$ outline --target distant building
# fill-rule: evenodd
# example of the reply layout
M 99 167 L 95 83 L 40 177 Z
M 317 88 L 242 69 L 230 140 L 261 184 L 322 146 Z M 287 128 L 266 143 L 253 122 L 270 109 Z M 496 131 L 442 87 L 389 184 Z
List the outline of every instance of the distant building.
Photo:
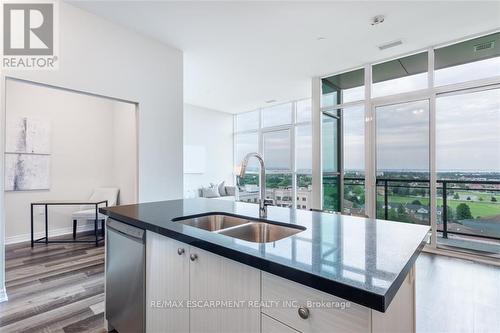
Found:
M 274 203 L 274 206 L 283 207 L 291 207 L 293 202 L 292 193 L 292 188 L 275 188 L 273 189 L 266 189 L 266 199 L 272 199 Z M 299 209 L 308 210 L 311 208 L 312 194 L 312 190 L 311 186 L 306 187 L 299 187 L 296 192 L 296 208 Z M 250 188 L 245 187 L 243 191 L 239 192 L 239 196 L 238 201 L 253 203 L 258 203 L 259 197 L 259 190 L 258 186 L 254 185 Z

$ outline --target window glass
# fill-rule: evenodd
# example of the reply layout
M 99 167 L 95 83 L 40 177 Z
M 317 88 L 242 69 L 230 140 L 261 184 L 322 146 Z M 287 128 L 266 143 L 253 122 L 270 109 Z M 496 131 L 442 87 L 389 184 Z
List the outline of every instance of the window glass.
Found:
M 469 170 L 468 179 L 477 178 L 484 179 L 488 178 L 487 172 L 500 171 L 500 89 L 494 89 L 485 91 L 440 97 L 436 98 L 436 163 L 439 178 L 451 178 L 445 175 L 454 170 Z
M 268 132 L 263 134 L 263 139 L 264 159 L 266 163 L 266 169 L 272 171 L 288 171 L 291 169 L 291 165 L 290 160 L 291 160 L 290 147 L 290 134 L 289 130 L 283 130 L 279 131 Z
M 429 175 L 429 106 L 428 100 L 419 101 L 376 107 L 376 130 L 377 136 L 376 140 L 377 146 L 376 152 L 377 172 L 380 177 L 386 173 L 397 172 L 402 177 L 406 178 L 407 174 L 411 173 L 413 178 L 428 179 Z
M 365 203 L 364 170 L 365 163 L 364 162 L 364 122 L 364 106 L 360 105 L 343 109 L 343 134 L 344 174 L 344 197 L 343 208 L 345 213 L 356 215 L 364 215 L 365 211 L 364 207 Z
M 279 207 L 291 207 L 293 202 L 292 191 L 292 175 L 289 173 L 271 173 L 266 175 L 266 197 L 273 200 L 275 205 Z
M 327 107 L 349 102 L 361 100 L 365 99 L 364 78 L 364 68 L 336 75 L 322 79 L 322 96 L 321 107 Z
M 323 171 L 322 175 L 323 191 L 323 209 L 329 211 L 338 211 L 339 207 L 339 194 L 340 192 L 338 186 L 339 185 L 338 158 L 339 151 L 338 146 L 338 128 L 339 120 L 331 115 L 323 114 L 322 117 L 322 165 Z
M 372 67 L 372 76 L 373 80 L 372 89 L 372 93 L 373 97 L 377 97 L 395 94 L 428 88 L 428 74 L 427 76 L 428 57 L 427 52 L 421 53 L 377 64 Z
M 435 85 L 438 86 L 491 77 L 500 75 L 500 33 L 496 33 L 491 35 L 481 37 L 441 48 L 435 50 Z
M 339 211 L 339 176 L 328 172 L 324 172 L 322 180 L 323 188 L 323 210 L 328 211 Z
M 259 125 L 259 112 L 257 109 L 256 111 L 248 112 L 243 113 L 236 115 L 236 123 L 237 131 L 256 130 L 258 129 Z
M 236 153 L 235 164 L 240 165 L 245 155 L 251 152 L 258 152 L 258 133 L 246 133 L 244 134 L 237 134 L 235 139 L 236 143 Z M 258 172 L 258 162 L 252 157 L 247 168 L 247 172 Z
M 448 240 L 457 235 L 468 242 L 462 241 L 464 247 L 477 248 L 482 242 L 468 236 L 477 236 L 489 238 L 500 238 L 500 162 L 500 88 L 483 91 L 446 96 L 436 98 L 436 161 L 438 181 L 438 186 L 436 202 L 437 208 L 437 230 L 442 232 L 442 237 L 437 238 L 438 243 L 448 244 Z M 484 250 L 498 253 L 498 247 Z
M 263 119 L 263 127 L 266 127 L 282 125 L 291 124 L 292 118 L 292 103 L 287 103 L 285 104 L 278 105 L 271 107 L 262 109 Z
M 311 174 L 297 174 L 297 190 L 296 194 L 297 198 L 297 209 L 304 209 L 308 210 L 311 208 L 312 194 L 312 178 Z
M 297 123 L 302 122 L 310 122 L 311 120 L 311 115 L 312 103 L 311 99 L 309 99 L 305 100 L 297 101 L 296 106 L 296 121 Z
M 364 149 L 364 126 L 365 122 L 364 107 L 363 105 L 359 105 L 343 109 L 343 130 L 344 138 L 343 142 L 344 148 L 344 170 L 345 174 L 356 175 L 364 175 L 364 160 L 365 156 Z
M 244 178 L 240 178 L 237 174 L 237 182 L 239 194 L 238 193 L 239 201 L 256 203 L 259 197 L 259 165 L 255 158 L 253 158 L 249 161 Z M 239 166 L 247 153 L 254 152 L 258 152 L 258 133 L 245 133 L 243 134 L 237 134 L 235 137 L 236 148 L 235 165 Z
M 324 172 L 338 172 L 338 137 L 337 133 L 338 129 L 338 119 L 334 117 L 323 114 L 322 119 L 322 166 Z
M 301 173 L 310 174 L 312 171 L 312 129 L 311 125 L 296 126 L 296 169 L 297 173 Z
M 430 224 L 429 209 L 429 104 L 428 100 L 417 101 L 377 107 L 376 112 L 376 162 L 377 172 L 376 185 L 377 191 L 376 210 L 377 218 L 408 223 Z

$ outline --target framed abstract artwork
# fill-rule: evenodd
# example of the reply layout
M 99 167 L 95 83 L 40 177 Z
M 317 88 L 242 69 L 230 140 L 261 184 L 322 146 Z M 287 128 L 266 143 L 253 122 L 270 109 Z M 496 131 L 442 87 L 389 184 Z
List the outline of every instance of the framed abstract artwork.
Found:
M 47 121 L 42 119 L 23 117 L 19 117 L 6 122 L 6 143 L 5 152 L 10 153 L 46 154 L 50 154 L 50 123 Z
M 42 119 L 31 118 L 27 117 L 20 117 L 7 121 L 6 125 L 5 168 L 5 191 L 15 191 L 46 190 L 50 189 L 50 123 Z
M 48 155 L 22 154 L 12 153 L 6 153 L 5 158 L 5 191 L 17 191 L 40 190 L 48 190 L 50 187 L 50 156 Z

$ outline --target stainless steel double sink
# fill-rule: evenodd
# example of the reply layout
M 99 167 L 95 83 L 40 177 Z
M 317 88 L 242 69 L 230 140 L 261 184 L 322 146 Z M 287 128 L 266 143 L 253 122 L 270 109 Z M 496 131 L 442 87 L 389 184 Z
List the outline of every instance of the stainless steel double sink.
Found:
M 215 214 L 211 214 L 192 218 L 180 218 L 172 220 L 175 222 L 202 229 L 242 240 L 258 243 L 264 243 L 276 241 L 296 234 L 306 229 L 305 227 L 293 225 L 286 226 L 281 224 L 277 224 L 259 221 L 246 218 L 241 218 L 227 215 Z

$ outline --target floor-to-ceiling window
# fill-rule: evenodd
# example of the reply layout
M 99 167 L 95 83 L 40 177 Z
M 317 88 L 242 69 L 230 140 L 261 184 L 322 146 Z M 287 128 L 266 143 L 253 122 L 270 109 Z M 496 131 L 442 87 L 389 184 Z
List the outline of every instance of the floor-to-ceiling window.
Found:
M 443 244 L 458 244 L 480 250 L 492 248 L 489 238 L 500 239 L 500 139 L 500 88 L 487 90 L 455 93 L 441 96 L 436 99 L 436 133 L 438 194 L 437 199 L 437 229 L 442 237 L 438 240 Z M 474 243 L 463 241 L 467 238 L 474 238 Z
M 299 209 L 310 209 L 312 197 L 312 138 L 311 115 L 311 99 L 306 99 L 272 106 L 254 111 L 239 114 L 235 116 L 236 129 L 235 136 L 235 166 L 239 165 L 246 154 L 250 152 L 260 152 L 265 160 L 266 170 L 266 197 L 273 200 L 274 205 L 284 207 L 295 207 Z M 259 167 L 255 160 L 248 166 L 246 176 L 242 180 L 237 176 L 238 190 L 238 200 L 248 202 L 257 203 L 259 196 Z
M 365 97 L 364 76 L 364 69 L 357 69 L 322 79 L 322 96 L 321 101 L 322 123 L 322 187 L 323 209 L 329 211 L 342 211 L 349 214 L 365 215 L 364 164 L 364 101 Z
M 434 244 L 464 247 L 481 252 L 500 253 L 500 32 L 438 47 L 431 47 L 425 51 L 366 66 L 360 69 L 323 78 L 321 95 L 322 145 L 323 209 L 353 214 L 368 214 L 378 218 L 403 222 L 433 225 Z M 369 205 L 374 208 L 367 211 L 363 209 Z
M 428 88 L 428 52 L 423 52 L 376 64 L 372 66 L 372 87 L 373 107 L 375 119 L 375 179 L 376 217 L 382 219 L 421 224 L 430 224 L 430 209 L 429 205 L 430 179 L 429 128 L 430 124 L 429 111 L 429 99 L 410 100 L 403 94 Z
M 429 162 L 429 100 L 424 100 L 380 106 L 375 108 L 376 118 L 376 217 L 382 219 L 421 224 L 430 224 L 429 215 L 429 181 L 430 177 Z

